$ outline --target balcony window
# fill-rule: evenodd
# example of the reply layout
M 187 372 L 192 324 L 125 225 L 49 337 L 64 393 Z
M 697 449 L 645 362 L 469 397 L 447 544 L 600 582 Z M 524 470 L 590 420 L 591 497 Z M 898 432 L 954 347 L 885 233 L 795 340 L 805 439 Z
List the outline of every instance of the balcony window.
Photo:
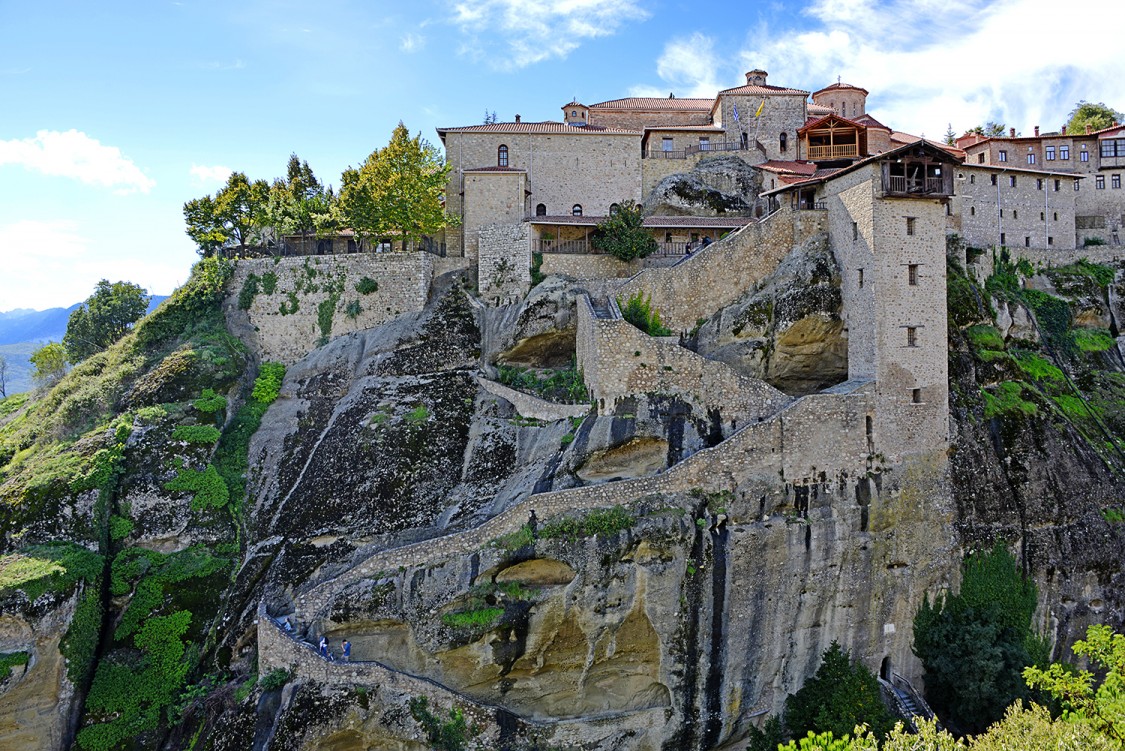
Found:
M 953 172 L 943 171 L 943 165 L 927 156 L 912 158 L 883 162 L 883 187 L 886 194 L 949 196 L 953 194 Z
M 709 137 L 701 136 L 699 139 L 699 147 L 700 151 L 710 151 L 710 142 Z

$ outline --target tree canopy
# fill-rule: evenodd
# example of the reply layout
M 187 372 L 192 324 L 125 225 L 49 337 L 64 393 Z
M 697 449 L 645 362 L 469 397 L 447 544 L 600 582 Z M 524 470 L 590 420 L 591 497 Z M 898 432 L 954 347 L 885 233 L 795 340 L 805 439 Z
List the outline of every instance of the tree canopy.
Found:
M 1125 116 L 1101 102 L 1093 103 L 1083 100 L 1078 102 L 1068 116 L 1067 129 L 1070 133 L 1084 133 L 1087 125 L 1093 130 L 1099 130 L 1111 127 L 1114 122 L 1121 122 L 1125 120 Z
M 214 197 L 206 196 L 188 201 L 183 208 L 187 234 L 197 245 L 200 256 L 225 255 L 234 250 L 244 251 L 248 248 L 260 246 L 266 239 L 270 187 L 264 180 L 250 181 L 244 172 L 233 172 L 224 187 L 217 192 Z
M 979 124 L 969 129 L 965 134 L 975 134 L 990 137 L 1000 137 L 1006 135 L 1008 129 L 1004 123 L 1000 123 L 989 121 L 982 125 Z
M 122 337 L 145 313 L 151 298 L 141 286 L 123 281 L 111 283 L 104 279 L 98 282 L 92 295 L 70 314 L 63 342 L 67 358 L 71 363 L 77 363 L 96 353 L 105 349 Z
M 594 247 L 619 259 L 625 261 L 646 257 L 656 250 L 657 244 L 654 238 L 643 226 L 643 207 L 630 199 L 622 203 L 597 225 L 592 240 Z
M 336 198 L 331 186 L 325 187 L 316 176 L 307 161 L 303 161 L 295 154 L 291 154 L 287 166 L 285 179 L 276 179 L 270 188 L 267 213 L 268 223 L 277 235 L 299 235 L 303 237 L 336 229 Z
M 868 725 L 880 739 L 893 728 L 893 720 L 882 701 L 878 680 L 865 666 L 852 660 L 838 643 L 834 642 L 823 654 L 822 662 L 815 675 L 806 682 L 800 690 L 786 698 L 784 718 L 785 727 L 792 736 L 799 737 L 810 731 L 834 733 L 838 737 L 851 732 L 858 725 Z
M 411 243 L 453 224 L 453 219 L 444 212 L 443 198 L 450 167 L 445 164 L 440 151 L 418 135 L 412 138 L 401 121 L 395 129 L 387 146 L 373 152 L 359 169 L 349 168 L 343 172 L 339 204 L 342 223 L 354 230 L 361 244 L 387 236 L 393 236 L 402 241 L 404 249 Z
M 42 387 L 49 388 L 58 382 L 67 373 L 67 363 L 66 352 L 62 344 L 55 342 L 51 342 L 33 351 L 28 358 L 34 367 L 33 377 Z

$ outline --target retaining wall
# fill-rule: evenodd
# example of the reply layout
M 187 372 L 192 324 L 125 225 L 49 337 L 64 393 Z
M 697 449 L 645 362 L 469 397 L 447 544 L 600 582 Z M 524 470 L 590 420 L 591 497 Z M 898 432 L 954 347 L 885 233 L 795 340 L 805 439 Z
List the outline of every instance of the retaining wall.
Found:
M 619 297 L 626 299 L 639 292 L 651 297 L 652 306 L 658 310 L 668 326 L 674 330 L 687 331 L 695 327 L 700 319 L 708 318 L 718 310 L 732 303 L 775 270 L 782 259 L 795 247 L 817 235 L 827 232 L 827 211 L 799 211 L 783 208 L 766 218 L 750 224 L 688 257 L 671 267 L 645 269 L 620 287 Z
M 478 377 L 478 382 L 484 390 L 512 404 L 519 415 L 523 417 L 547 421 L 553 421 L 575 417 L 581 417 L 590 412 L 590 406 L 586 404 L 561 404 L 545 400 L 508 387 L 504 385 L 488 379 Z

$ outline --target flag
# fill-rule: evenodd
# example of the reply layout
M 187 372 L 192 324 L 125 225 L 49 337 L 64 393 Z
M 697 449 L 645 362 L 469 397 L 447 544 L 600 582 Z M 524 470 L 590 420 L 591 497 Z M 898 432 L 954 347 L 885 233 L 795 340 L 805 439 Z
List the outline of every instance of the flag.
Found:
M 760 117 L 761 114 L 763 110 L 765 102 L 765 99 L 763 98 L 755 114 L 755 117 Z
M 735 122 L 739 122 L 740 119 L 738 109 L 736 104 L 734 105 L 733 106 L 733 117 Z

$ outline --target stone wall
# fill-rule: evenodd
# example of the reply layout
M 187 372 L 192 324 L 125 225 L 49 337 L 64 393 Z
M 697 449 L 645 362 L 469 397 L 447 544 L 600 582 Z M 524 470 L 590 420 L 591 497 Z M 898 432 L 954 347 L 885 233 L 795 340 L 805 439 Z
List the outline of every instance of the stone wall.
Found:
M 424 252 L 369 254 L 242 260 L 237 263 L 225 307 L 229 319 L 243 314 L 238 301 L 252 273 L 257 280 L 258 291 L 244 314 L 248 318 L 249 328 L 235 325 L 235 329 L 245 330 L 248 341 L 262 359 L 292 364 L 333 337 L 373 327 L 404 313 L 421 311 L 427 302 L 433 274 L 434 256 Z M 375 282 L 377 290 L 363 294 L 356 287 L 365 277 Z
M 664 126 L 710 125 L 710 111 L 702 111 L 656 109 L 650 110 L 617 110 L 606 108 L 590 108 L 589 113 L 589 123 L 595 126 L 634 130 L 642 130 L 646 127 Z
M 621 261 L 607 254 L 580 254 L 544 253 L 540 271 L 544 276 L 557 275 L 582 280 L 629 278 L 647 268 L 664 268 L 675 264 L 680 258 L 673 256 L 653 256 L 628 262 Z
M 749 140 L 751 149 L 745 158 L 753 163 L 769 160 L 791 160 L 804 157 L 798 151 L 797 129 L 805 124 L 807 117 L 807 96 L 803 94 L 722 94 L 720 123 L 726 131 L 726 140 L 737 142 L 745 132 Z M 786 150 L 781 152 L 780 139 L 781 132 L 786 134 Z M 764 99 L 765 103 L 760 117 L 753 116 Z M 755 138 L 764 147 L 765 155 L 755 147 Z M 739 121 L 734 116 L 735 105 L 739 113 Z
M 520 222 L 528 215 L 527 196 L 527 175 L 523 172 L 507 172 L 466 173 L 464 177 L 462 228 L 464 248 L 463 255 L 469 259 L 479 258 L 480 231 L 485 227 L 495 225 L 509 225 Z
M 496 224 L 483 227 L 479 230 L 478 285 L 480 296 L 486 303 L 498 306 L 519 302 L 525 297 L 530 287 L 531 247 L 529 237 L 529 225 L 519 222 L 514 224 Z
M 965 164 L 957 167 L 956 194 L 952 200 L 952 213 L 960 220 L 960 233 L 969 245 L 975 247 L 989 247 L 1001 244 L 1000 232 L 1004 234 L 1004 244 L 1011 247 L 1074 249 L 1076 236 L 1075 231 L 1076 199 L 1080 194 L 1073 190 L 1073 179 L 1025 172 L 1001 172 L 995 169 Z M 997 184 L 991 184 L 995 175 Z M 1017 185 L 1010 185 L 1013 178 Z
M 582 417 L 590 412 L 590 406 L 586 404 L 561 404 L 545 400 L 508 387 L 504 385 L 488 379 L 478 377 L 478 382 L 484 390 L 512 404 L 518 414 L 522 417 L 546 421 L 554 421 L 571 418 Z
M 577 361 L 589 391 L 602 414 L 611 413 L 618 400 L 638 394 L 656 393 L 677 395 L 703 414 L 713 413 L 720 416 L 724 435 L 749 422 L 760 421 L 776 413 L 792 399 L 763 381 L 743 376 L 724 363 L 704 358 L 680 345 L 675 337 L 653 338 L 622 319 L 613 300 L 608 301 L 613 318 L 596 318 L 589 296 L 581 295 L 577 302 Z
M 687 155 L 684 159 L 672 158 L 665 158 L 660 155 L 642 160 L 641 173 L 641 195 L 647 197 L 661 180 L 671 175 L 675 174 L 691 172 L 701 159 L 723 152 L 698 152 Z M 723 134 L 718 134 L 717 138 L 722 139 Z M 735 154 L 740 154 L 744 152 L 728 152 Z
M 621 286 L 618 296 L 624 300 L 639 292 L 651 297 L 651 303 L 669 327 L 676 331 L 690 331 L 701 318 L 708 318 L 718 310 L 732 303 L 775 270 L 778 264 L 793 248 L 827 230 L 827 212 L 782 209 L 758 222 L 754 222 L 667 268 L 646 269 Z
M 375 553 L 339 575 L 310 588 L 296 598 L 296 616 L 302 624 L 322 616 L 324 609 L 350 585 L 383 572 L 426 565 L 457 555 L 472 554 L 495 539 L 518 530 L 526 522 L 533 508 L 541 521 L 577 511 L 629 504 L 651 494 L 686 492 L 698 487 L 706 491 L 734 490 L 742 485 L 777 489 L 779 479 L 790 486 L 810 485 L 863 474 L 869 469 L 870 449 L 864 424 L 874 405 L 872 384 L 853 382 L 824 393 L 802 397 L 765 421 L 747 425 L 716 446 L 702 450 L 658 475 L 532 495 L 475 528 Z

